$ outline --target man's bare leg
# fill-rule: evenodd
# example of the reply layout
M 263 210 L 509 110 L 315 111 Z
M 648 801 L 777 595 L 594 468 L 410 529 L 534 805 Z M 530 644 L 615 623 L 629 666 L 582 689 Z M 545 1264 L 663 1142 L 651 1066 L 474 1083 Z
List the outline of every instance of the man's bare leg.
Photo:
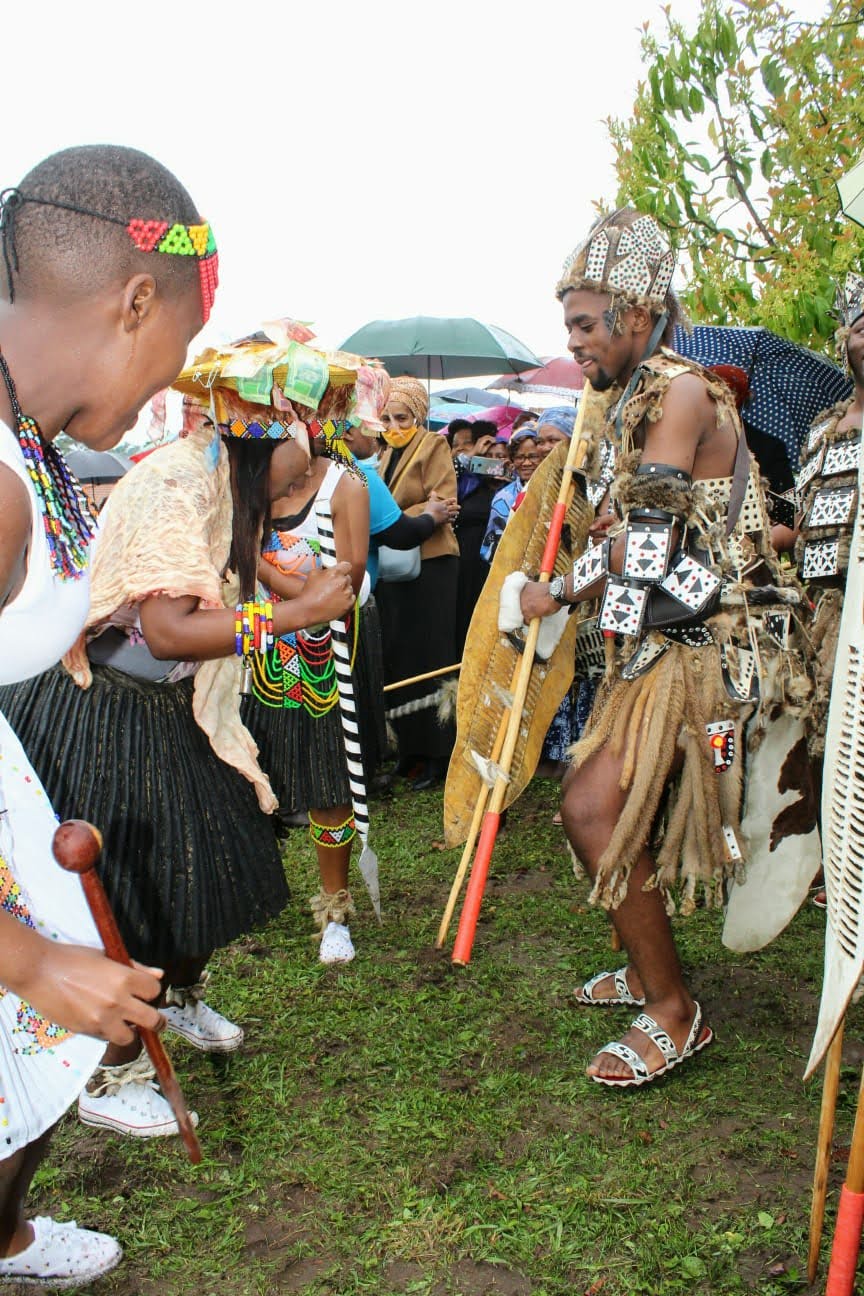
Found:
M 642 852 L 632 872 L 626 898 L 610 916 L 629 956 L 628 981 L 633 995 L 645 995 L 645 1010 L 670 1036 L 679 1050 L 684 1046 L 694 1019 L 695 1003 L 685 985 L 669 921 L 659 892 L 641 890 L 655 867 L 647 849 Z M 565 777 L 562 816 L 569 841 L 592 879 L 596 875 L 598 862 L 608 844 L 627 795 L 619 789 L 620 763 L 605 749 Z M 621 1039 L 643 1058 L 650 1071 L 665 1065 L 663 1056 L 641 1031 L 630 1029 Z M 601 1053 L 592 1061 L 587 1074 L 626 1078 L 632 1073 L 625 1063 L 613 1055 Z

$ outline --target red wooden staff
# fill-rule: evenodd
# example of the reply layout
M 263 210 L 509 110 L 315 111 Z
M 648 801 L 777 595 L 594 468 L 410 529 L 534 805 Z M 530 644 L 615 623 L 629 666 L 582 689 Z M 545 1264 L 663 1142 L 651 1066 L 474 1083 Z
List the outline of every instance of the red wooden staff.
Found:
M 466 966 L 470 960 L 480 910 L 507 790 L 510 770 L 518 741 L 540 627 L 541 617 L 531 619 L 516 678 L 500 760 L 500 770 L 492 791 L 484 817 L 466 892 L 451 961 L 458 966 Z M 591 392 L 590 383 L 585 381 L 557 501 L 554 508 L 542 560 L 539 581 L 547 584 L 551 579 L 560 544 L 562 528 L 574 489 L 574 471 L 584 466 L 589 446 L 582 433 L 587 405 Z
M 132 964 L 100 879 L 95 869 L 102 847 L 102 836 L 94 826 L 82 820 L 68 820 L 59 826 L 53 837 L 53 854 L 62 868 L 79 874 L 85 895 L 107 956 L 118 963 L 128 966 Z M 172 1109 L 191 1163 L 198 1164 L 202 1159 L 202 1151 L 181 1090 L 168 1055 L 159 1037 L 154 1031 L 139 1026 L 140 1037 L 153 1064 L 160 1086 Z

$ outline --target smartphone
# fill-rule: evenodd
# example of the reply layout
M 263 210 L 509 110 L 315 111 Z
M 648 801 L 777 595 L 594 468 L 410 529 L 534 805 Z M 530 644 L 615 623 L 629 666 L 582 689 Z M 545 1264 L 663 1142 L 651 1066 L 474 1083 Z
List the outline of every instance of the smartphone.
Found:
M 498 459 L 491 457 L 473 456 L 469 459 L 468 470 L 471 474 L 501 479 L 509 479 L 511 472 L 510 464 L 505 460 Z

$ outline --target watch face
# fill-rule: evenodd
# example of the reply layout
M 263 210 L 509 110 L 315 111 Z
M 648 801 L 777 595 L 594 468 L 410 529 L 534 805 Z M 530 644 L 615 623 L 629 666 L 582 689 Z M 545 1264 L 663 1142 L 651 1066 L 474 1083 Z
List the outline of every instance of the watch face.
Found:
M 550 584 L 549 591 L 553 599 L 557 601 L 564 601 L 564 577 L 560 575 L 553 579 Z

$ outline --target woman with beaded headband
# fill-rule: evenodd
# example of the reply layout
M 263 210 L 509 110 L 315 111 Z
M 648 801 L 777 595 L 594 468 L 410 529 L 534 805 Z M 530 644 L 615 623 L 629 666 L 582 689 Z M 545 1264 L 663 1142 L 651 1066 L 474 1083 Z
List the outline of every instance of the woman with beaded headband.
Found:
M 456 663 L 456 625 L 459 571 L 459 547 L 451 524 L 439 527 L 421 547 L 420 575 L 415 579 L 397 582 L 379 581 L 377 596 L 381 612 L 385 679 L 390 683 Z M 424 427 L 429 410 L 426 389 L 417 379 L 407 376 L 392 378 L 389 402 L 383 414 L 385 448 L 378 469 L 399 507 L 411 517 L 424 512 L 430 499 L 456 500 L 458 484 L 446 438 Z M 439 721 L 435 701 L 440 691 L 436 681 L 399 690 L 400 706 L 425 699 L 428 705 L 393 721 L 398 749 L 397 773 L 417 774 L 412 786 L 419 791 L 443 780 L 454 739 L 453 723 Z
M 587 1069 L 593 1081 L 615 1087 L 642 1086 L 709 1045 L 713 1035 L 684 981 L 668 920 L 677 896 L 686 915 L 702 895 L 708 905 L 721 905 L 731 887 L 724 939 L 736 949 L 757 948 L 781 930 L 805 895 L 821 856 L 812 814 L 801 715 L 810 697 L 798 623 L 807 613 L 801 590 L 782 573 L 769 541 L 770 529 L 757 467 L 748 454 L 730 389 L 705 370 L 661 347 L 677 310 L 669 289 L 675 260 L 654 220 L 626 207 L 599 221 L 568 262 L 558 289 L 572 352 L 594 391 L 609 393 L 609 431 L 618 455 L 610 491 L 617 519 L 602 502 L 598 511 L 609 524 L 568 574 L 545 585 L 528 582 L 521 591 L 522 617 L 551 615 L 567 604 L 587 603 L 615 650 L 563 785 L 562 818 L 571 846 L 593 881 L 591 900 L 607 908 L 630 960 L 623 970 L 595 975 L 575 993 L 579 1004 L 645 1006 L 623 1038 L 602 1048 Z M 761 803 L 748 801 L 744 752 Z M 788 789 L 801 793 L 794 816 L 788 812 Z M 756 885 L 758 901 L 735 901 Z M 771 882 L 772 868 L 779 870 L 783 883 Z
M 88 608 L 90 543 L 94 524 L 78 487 L 53 443 L 60 430 L 96 451 L 109 448 L 133 425 L 146 399 L 173 379 L 206 315 L 215 283 L 215 252 L 209 296 L 202 298 L 196 257 L 154 256 L 131 235 L 134 221 L 157 220 L 167 228 L 205 228 L 190 197 L 171 173 L 146 154 L 117 146 L 71 148 L 47 158 L 0 201 L 0 682 L 22 681 L 57 662 L 82 630 Z M 77 878 L 58 869 L 50 852 L 56 817 L 15 735 L 0 717 L 0 1120 L 0 1282 L 85 1286 L 116 1265 L 122 1253 L 114 1238 L 43 1218 L 25 1220 L 23 1203 L 56 1121 L 80 1093 L 107 1043 L 125 1048 L 136 1026 L 158 1026 L 159 969 L 125 967 L 105 960 Z
M 62 814 L 86 816 L 104 829 L 101 875 L 129 951 L 163 967 L 168 1026 L 200 1050 L 225 1053 L 240 1046 L 244 1032 L 203 1002 L 200 980 L 211 952 L 281 911 L 288 894 L 271 819 L 277 802 L 240 715 L 241 664 L 265 653 L 278 636 L 344 613 L 353 601 L 348 565 L 314 574 L 294 601 L 272 606 L 258 592 L 261 537 L 271 506 L 309 466 L 305 429 L 293 413 L 247 402 L 215 381 L 210 391 L 197 385 L 205 403 L 187 397 L 181 438 L 143 459 L 118 484 L 100 517 L 100 541 L 93 566 L 86 652 L 82 640 L 61 668 L 2 693 L 0 704 L 16 718 L 24 743 Z M 141 1138 L 176 1133 L 176 1123 L 134 1039 L 123 1047 L 112 1045 L 79 1101 L 79 1117 L 86 1123 Z
M 348 962 L 355 956 L 347 919 L 354 910 L 347 879 L 356 829 L 346 756 L 331 627 L 321 625 L 280 636 L 269 652 L 255 659 L 243 714 L 281 807 L 287 812 L 307 813 L 318 865 L 321 888 L 309 901 L 319 933 L 319 958 L 322 963 Z M 259 579 L 277 607 L 297 597 L 323 561 L 318 511 L 326 504 L 332 521 L 336 557 L 349 565 L 353 592 L 358 600 L 368 594 L 368 578 L 364 581 L 369 539 L 369 504 L 366 483 L 342 441 L 343 420 L 325 418 L 311 423 L 313 457 L 307 474 L 296 479 L 272 504 L 258 569 Z M 351 669 L 355 669 L 361 610 L 358 602 L 351 620 Z

